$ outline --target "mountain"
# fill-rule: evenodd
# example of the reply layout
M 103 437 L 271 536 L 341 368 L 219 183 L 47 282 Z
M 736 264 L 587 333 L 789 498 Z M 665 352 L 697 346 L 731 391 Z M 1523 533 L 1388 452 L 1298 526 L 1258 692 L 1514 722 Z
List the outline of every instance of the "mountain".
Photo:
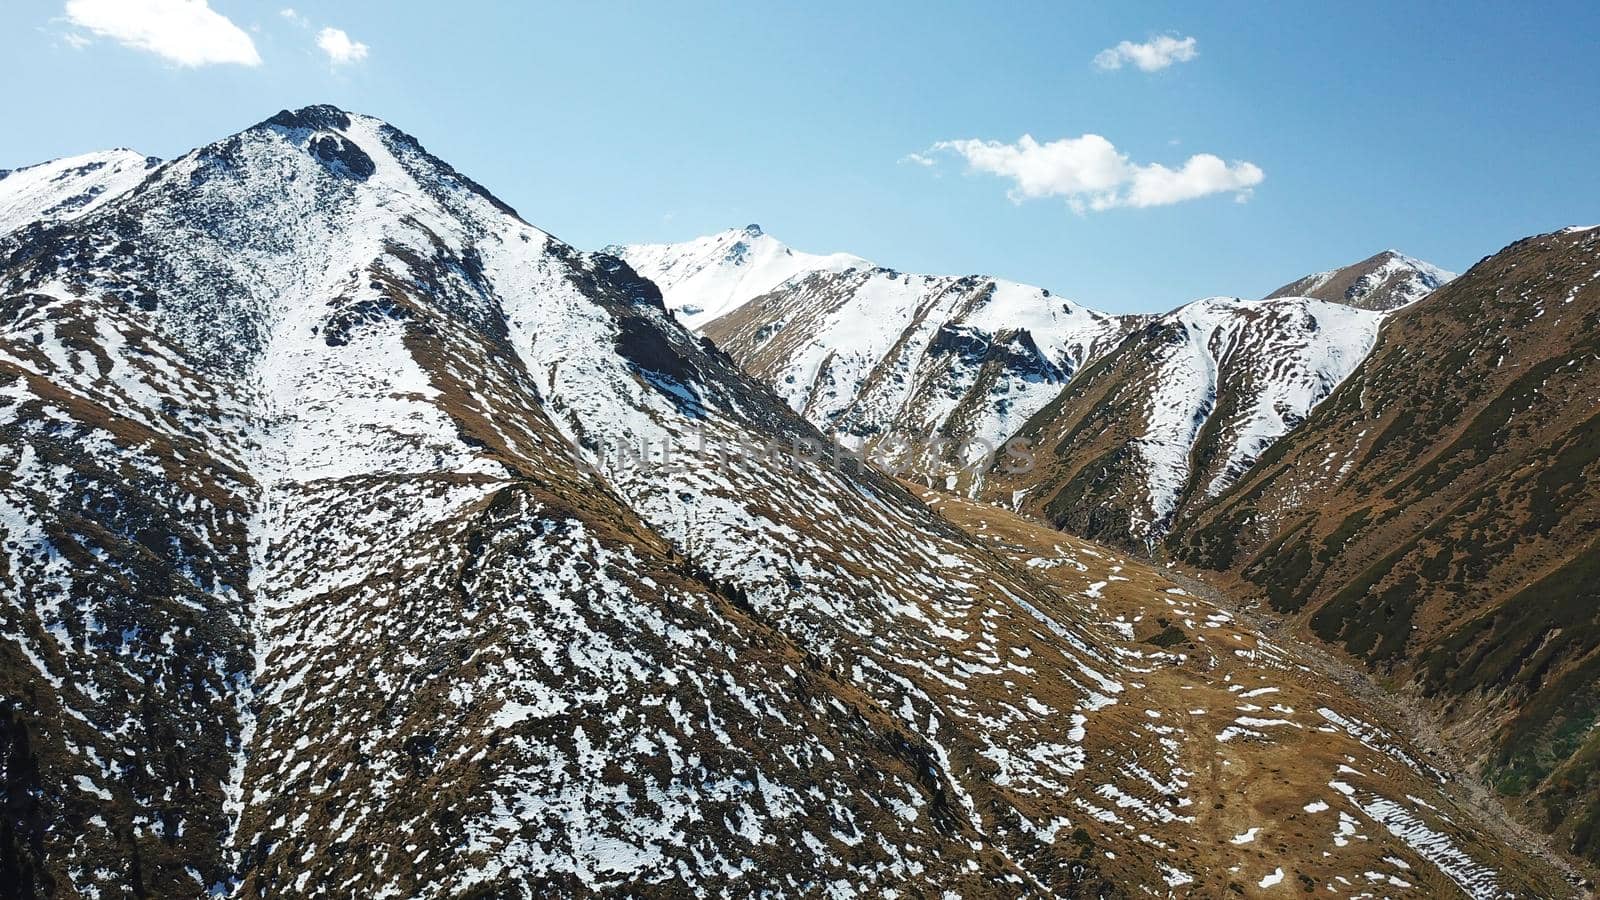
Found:
M 1054 396 L 1083 364 L 1110 350 L 1127 330 L 1129 322 L 1091 310 L 1042 289 L 988 277 L 910 275 L 883 268 L 859 268 L 798 277 L 707 325 L 703 332 L 747 371 L 772 387 L 795 411 L 849 449 L 867 453 L 890 470 L 963 488 L 1011 433 Z
M 1528 819 L 1557 834 L 1574 853 L 1600 860 L 1600 733 L 1594 730 L 1600 707 L 1600 410 L 1600 228 L 1550 233 L 1514 243 L 1388 322 L 1372 354 L 1341 387 L 1225 494 L 1187 510 L 1167 541 L 1170 552 L 1193 565 L 1226 572 L 1238 589 L 1253 594 L 1405 688 L 1434 702 L 1455 741 L 1471 750 L 1488 778 L 1505 796 L 1521 798 Z
M 64 158 L 14 170 L 0 170 L 0 233 L 9 232 L 21 226 L 43 220 L 66 221 L 83 215 L 133 189 L 161 161 L 124 149 Z
M 1013 506 L 1027 493 L 1032 511 L 1087 535 L 1138 547 L 1159 540 L 1181 504 L 1220 492 L 1339 382 L 1370 348 L 1381 311 L 1421 296 L 1453 275 L 1389 250 L 1359 264 L 1297 281 L 1322 305 L 1276 294 L 1268 307 L 1220 298 L 1202 300 L 1164 318 L 1106 316 L 1036 288 L 985 276 L 960 277 L 909 275 L 846 258 L 797 255 L 753 226 L 682 244 L 617 248 L 643 274 L 661 283 L 669 305 L 694 310 L 684 321 L 708 336 L 828 436 L 899 474 L 969 494 L 995 481 L 989 495 Z M 1082 384 L 1060 393 L 1077 372 L 1111 352 L 1126 335 L 1144 328 L 1094 389 Z M 1095 489 L 1058 490 L 1083 472 L 1095 460 Z M 1057 461 L 1042 478 L 1035 467 L 1040 449 Z M 1031 447 L 1006 451 L 1011 437 L 1023 438 Z M 747 297 L 754 285 L 771 281 L 770 290 Z M 1105 505 L 1067 506 L 1089 497 Z M 1086 417 L 1098 420 L 1093 430 L 1078 427 Z M 1353 316 L 1333 304 L 1363 311 Z
M 1455 278 L 1456 274 L 1392 250 L 1386 250 L 1355 264 L 1306 276 L 1282 287 L 1268 295 L 1267 299 L 1286 297 L 1305 297 L 1346 304 L 1363 310 L 1388 311 L 1414 303 Z
M 842 253 L 826 257 L 797 253 L 752 225 L 679 244 L 609 248 L 661 286 L 666 302 L 686 325 L 703 333 L 831 439 L 894 473 L 968 492 L 980 485 L 990 458 L 1002 456 L 1006 439 L 1053 396 L 1081 366 L 1107 352 L 1139 319 L 1104 315 L 1038 288 L 985 276 L 937 276 L 900 273 Z
M 1024 472 L 995 467 L 987 487 L 989 497 L 1079 535 L 1131 548 L 1145 548 L 1159 542 L 1180 512 L 1217 494 L 1242 476 L 1278 438 L 1289 432 L 1359 364 L 1371 348 L 1384 315 L 1305 297 L 1255 301 L 1218 297 L 1196 301 L 1148 323 L 1076 377 L 1013 436 L 1030 448 L 1037 464 Z
M 681 243 L 620 245 L 606 248 L 607 252 L 626 260 L 635 271 L 658 284 L 666 304 L 688 328 L 698 329 L 799 274 L 814 272 L 836 272 L 857 267 L 871 267 L 866 260 L 847 254 L 816 255 L 795 251 L 751 224 L 741 229 L 732 229 Z
M 0 633 L 0 882 L 19 895 L 162 896 L 920 895 L 1122 897 L 1183 889 L 1206 896 L 1358 885 L 1480 897 L 1570 895 L 1558 872 L 1478 814 L 1445 770 L 1292 645 L 1279 644 L 1144 565 L 990 511 L 920 498 L 885 476 L 829 453 L 819 432 L 671 315 L 656 287 L 615 256 L 580 252 L 540 230 L 392 125 L 322 106 L 288 112 L 159 166 L 134 189 L 71 221 L 42 221 L 0 237 Z

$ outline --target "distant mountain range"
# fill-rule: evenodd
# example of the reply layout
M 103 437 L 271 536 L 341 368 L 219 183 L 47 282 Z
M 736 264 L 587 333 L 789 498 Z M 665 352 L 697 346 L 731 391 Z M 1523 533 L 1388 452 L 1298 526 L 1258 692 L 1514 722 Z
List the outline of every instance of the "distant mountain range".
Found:
M 640 274 L 661 286 L 666 307 L 689 328 L 698 329 L 797 275 L 869 267 L 867 260 L 847 254 L 816 255 L 795 251 L 763 232 L 759 225 L 753 224 L 681 243 L 614 246 L 605 251 L 623 257 Z
M 694 311 L 679 318 L 708 336 L 825 434 L 905 475 L 966 493 L 987 492 L 1087 535 L 1138 547 L 1160 539 L 1181 504 L 1219 492 L 1350 373 L 1371 347 L 1384 311 L 1425 296 L 1424 284 L 1449 280 L 1451 274 L 1388 250 L 1356 265 L 1295 281 L 1317 295 L 1309 298 L 1270 297 L 1269 302 L 1207 297 L 1160 317 L 1106 315 L 1038 288 L 984 276 L 912 275 L 873 266 L 852 256 L 798 254 L 752 226 L 679 244 L 623 246 L 614 251 L 661 285 L 669 305 Z M 1014 461 L 1002 449 L 1014 437 L 1029 444 L 1029 470 L 1005 478 Z M 1084 368 L 1091 372 L 1064 395 L 1065 384 Z
M 747 371 L 769 384 L 789 406 L 846 447 L 868 451 L 889 469 L 942 482 L 950 489 L 982 472 L 981 459 L 997 450 L 1028 418 L 1055 396 L 1081 366 L 1109 351 L 1131 326 L 1130 320 L 1101 314 L 1040 289 L 992 278 L 908 275 L 877 267 L 797 277 L 709 324 L 703 331 Z
M 16 171 L 1 179 L 0 396 L 0 884 L 8 896 L 136 897 L 937 896 L 1009 897 L 1278 896 L 1326 892 L 1486 898 L 1576 896 L 1566 872 L 1477 803 L 1449 755 L 1406 733 L 1394 698 L 1354 689 L 1346 668 L 1230 608 L 1260 593 L 1358 655 L 1362 621 L 1403 646 L 1367 657 L 1492 717 L 1491 696 L 1518 698 L 1537 744 L 1512 744 L 1511 764 L 1552 810 L 1582 799 L 1583 748 L 1549 774 L 1532 767 L 1584 737 L 1586 607 L 1548 585 L 1587 584 L 1567 555 L 1593 514 L 1582 400 L 1593 331 L 1593 238 L 1574 233 L 1542 239 L 1395 314 L 1312 300 L 1204 300 L 1161 318 L 1108 317 L 1044 291 L 991 278 L 901 275 L 849 257 L 807 257 L 747 228 L 680 245 L 587 253 L 556 239 L 390 124 L 323 105 L 286 112 L 164 163 L 118 151 Z M 1241 593 L 1229 595 L 980 499 L 1014 474 L 977 467 L 955 484 L 918 456 L 900 481 L 833 444 L 878 448 L 893 430 L 960 439 L 1039 435 L 1042 479 L 1069 471 L 1080 382 L 1119 408 L 1118 392 L 1160 391 L 1159 414 L 1107 433 L 1134 459 L 1095 503 L 1168 510 L 1108 542 L 1168 551 Z M 1342 448 L 1381 436 L 1395 499 L 1304 481 L 1322 444 Z M 1453 583 L 1480 572 L 1511 592 L 1503 603 L 1429 599 L 1408 644 L 1396 585 Z M 1319 579 L 1297 579 L 1293 541 L 1311 538 Z M 1393 555 L 1393 576 L 1366 577 L 1376 552 Z M 1016 486 L 1024 513 L 1052 489 Z M 1283 550 L 1289 562 L 1265 575 L 1253 562 Z M 1515 520 L 1461 517 L 1462 502 Z M 1451 370 L 1470 376 L 1455 393 L 1439 393 Z M 1552 826 L 1579 840 L 1581 815 Z

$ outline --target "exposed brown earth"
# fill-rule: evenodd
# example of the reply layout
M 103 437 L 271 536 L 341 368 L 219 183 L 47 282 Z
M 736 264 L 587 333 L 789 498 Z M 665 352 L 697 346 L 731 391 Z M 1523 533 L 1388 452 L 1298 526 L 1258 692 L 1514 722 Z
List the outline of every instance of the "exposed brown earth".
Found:
M 1387 877 L 1412 878 L 1392 860 L 1410 858 L 1385 841 L 1396 836 L 1371 825 L 1366 814 L 1330 782 L 1360 778 L 1352 769 L 1378 777 L 1386 787 L 1416 795 L 1418 782 L 1446 799 L 1457 822 L 1471 821 L 1518 853 L 1506 863 L 1540 882 L 1532 896 L 1573 894 L 1574 889 L 1557 877 L 1563 865 L 1547 857 L 1543 839 L 1523 833 L 1468 780 L 1450 776 L 1451 755 L 1399 713 L 1404 707 L 1343 663 L 1275 627 L 1274 621 L 1238 608 L 1208 586 L 989 505 L 923 490 L 926 501 L 1006 558 L 1027 566 L 1076 596 L 1106 633 L 1132 639 L 1151 664 L 1141 679 L 1136 703 L 1161 714 L 1151 722 L 1175 723 L 1193 741 L 1184 747 L 1195 775 L 1188 787 L 1197 819 L 1193 833 L 1184 836 L 1194 872 L 1206 873 L 1190 889 L 1191 896 L 1280 895 L 1260 888 L 1258 874 L 1283 868 L 1287 893 L 1351 894 L 1355 880 L 1386 896 L 1404 892 Z M 1413 881 L 1422 896 L 1454 896 L 1459 886 L 1449 881 Z M 1278 724 L 1257 727 L 1247 738 L 1227 738 L 1245 717 Z M 1360 824 L 1358 837 L 1337 838 L 1342 811 Z M 1246 844 L 1231 840 L 1258 828 Z M 1353 730 L 1333 726 L 1340 721 L 1361 724 Z M 1353 877 L 1370 872 L 1385 873 L 1383 878 Z

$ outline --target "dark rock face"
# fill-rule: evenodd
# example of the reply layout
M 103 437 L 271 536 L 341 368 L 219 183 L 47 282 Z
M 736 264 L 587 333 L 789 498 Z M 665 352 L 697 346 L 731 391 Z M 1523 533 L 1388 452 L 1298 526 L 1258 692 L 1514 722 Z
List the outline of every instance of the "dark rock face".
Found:
M 338 108 L 326 105 L 313 105 L 295 111 L 283 110 L 261 124 L 294 130 L 317 131 L 344 131 L 349 129 L 351 122 L 348 114 Z
M 403 303 L 387 296 L 382 296 L 342 304 L 338 311 L 329 316 L 321 330 L 326 343 L 330 348 L 349 345 L 353 332 L 365 326 L 387 321 L 402 322 L 412 318 L 411 310 Z
M 1063 383 L 1067 380 L 1067 374 L 1048 359 L 1033 341 L 1026 329 L 1008 330 L 992 336 L 969 328 L 946 322 L 940 329 L 928 348 L 931 355 L 952 355 L 965 365 L 977 368 L 991 363 L 1019 377 Z
M 309 148 L 313 155 L 328 165 L 332 170 L 360 180 L 365 180 L 375 173 L 376 167 L 372 159 L 356 145 L 336 136 L 322 135 L 312 139 Z

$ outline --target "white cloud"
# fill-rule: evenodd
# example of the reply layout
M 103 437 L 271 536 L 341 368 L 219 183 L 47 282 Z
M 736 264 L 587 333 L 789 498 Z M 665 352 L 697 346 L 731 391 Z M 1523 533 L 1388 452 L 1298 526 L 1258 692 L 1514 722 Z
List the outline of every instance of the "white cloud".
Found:
M 316 44 L 333 65 L 347 65 L 363 61 L 368 57 L 370 48 L 366 44 L 354 40 L 342 29 L 331 27 L 323 27 L 316 32 Z M 279 10 L 279 15 L 290 24 L 299 28 L 309 30 L 314 27 L 312 21 L 293 7 L 287 7 Z
M 1094 65 L 1105 70 L 1118 70 L 1125 64 L 1133 64 L 1142 71 L 1151 72 L 1166 68 L 1176 63 L 1192 61 L 1198 54 L 1196 39 L 1192 36 L 1180 38 L 1169 35 L 1162 35 L 1144 43 L 1135 43 L 1124 40 L 1114 47 L 1103 50 L 1094 57 Z
M 1253 163 L 1241 161 L 1229 163 L 1212 154 L 1195 154 L 1175 170 L 1159 164 L 1135 164 L 1102 135 L 1089 134 L 1042 143 L 1027 134 L 1014 143 L 970 139 L 937 142 L 928 152 L 951 152 L 963 158 L 971 170 L 1010 179 L 1014 186 L 1007 192 L 1013 201 L 1062 196 L 1075 211 L 1164 206 L 1219 193 L 1232 193 L 1241 203 L 1264 178 L 1264 172 Z
M 343 65 L 362 61 L 368 56 L 369 48 L 365 44 L 351 39 L 347 33 L 340 29 L 325 26 L 317 35 L 317 44 L 335 65 Z
M 1212 154 L 1202 153 L 1190 157 L 1180 169 L 1174 170 L 1158 164 L 1136 166 L 1132 183 L 1127 193 L 1127 205 L 1135 207 L 1165 206 L 1220 193 L 1233 193 L 1237 201 L 1242 202 L 1248 198 L 1252 189 L 1264 180 L 1264 172 L 1253 163 L 1241 161 L 1229 163 Z
M 71 23 L 96 35 L 112 39 L 126 46 L 154 53 L 181 66 L 194 67 L 215 64 L 259 65 L 261 60 L 249 35 L 226 17 L 210 9 L 206 0 L 66 0 L 65 13 Z

